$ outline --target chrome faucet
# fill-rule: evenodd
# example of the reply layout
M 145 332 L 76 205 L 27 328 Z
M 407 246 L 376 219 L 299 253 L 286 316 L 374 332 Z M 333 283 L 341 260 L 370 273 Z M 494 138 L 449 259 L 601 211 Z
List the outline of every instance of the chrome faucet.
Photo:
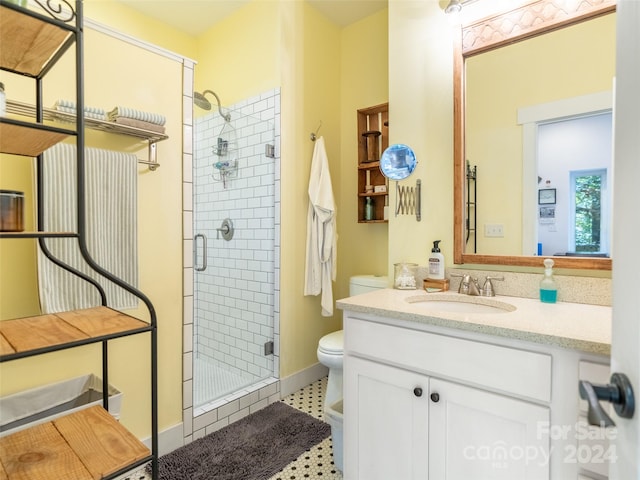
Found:
M 469 274 L 459 275 L 452 274 L 451 276 L 457 277 L 461 277 L 462 279 L 459 284 L 458 293 L 467 295 L 476 296 L 480 295 L 480 290 L 477 278 L 472 278 Z
M 495 290 L 492 281 L 493 280 L 504 281 L 504 276 L 497 277 L 493 276 L 487 276 L 483 285 L 481 292 L 481 296 L 494 297 L 495 295 Z
M 451 274 L 452 277 L 462 277 L 458 289 L 458 293 L 473 296 L 486 296 L 491 297 L 495 296 L 495 291 L 492 280 L 497 280 L 501 281 L 504 280 L 504 276 L 499 277 L 493 276 L 487 276 L 481 289 L 479 285 L 478 279 L 467 274 L 461 275 Z

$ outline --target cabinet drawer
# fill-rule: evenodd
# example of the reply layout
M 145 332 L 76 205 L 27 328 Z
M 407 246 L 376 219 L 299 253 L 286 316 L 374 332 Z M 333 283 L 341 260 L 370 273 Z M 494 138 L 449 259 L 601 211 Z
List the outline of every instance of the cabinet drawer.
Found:
M 360 355 L 428 374 L 454 379 L 505 392 L 545 402 L 550 402 L 551 386 L 551 355 L 526 351 L 397 327 L 385 325 L 350 317 L 345 320 L 345 353 Z

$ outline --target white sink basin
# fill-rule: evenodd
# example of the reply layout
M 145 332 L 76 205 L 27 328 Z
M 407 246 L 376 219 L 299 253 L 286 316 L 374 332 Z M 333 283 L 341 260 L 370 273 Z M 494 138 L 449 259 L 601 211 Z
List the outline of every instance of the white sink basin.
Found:
M 447 312 L 469 314 L 498 314 L 511 312 L 516 310 L 515 306 L 508 303 L 490 298 L 462 295 L 448 296 L 432 295 L 421 295 L 405 298 L 406 302 L 419 305 L 426 310 L 431 310 L 441 312 Z

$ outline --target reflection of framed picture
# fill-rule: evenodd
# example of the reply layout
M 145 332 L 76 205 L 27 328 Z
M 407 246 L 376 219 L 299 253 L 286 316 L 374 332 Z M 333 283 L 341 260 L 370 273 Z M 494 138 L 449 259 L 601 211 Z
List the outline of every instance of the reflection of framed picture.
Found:
M 539 209 L 539 224 L 555 224 L 555 206 L 540 206 Z
M 556 188 L 550 188 L 548 189 L 539 189 L 538 194 L 538 205 L 552 204 L 556 204 Z

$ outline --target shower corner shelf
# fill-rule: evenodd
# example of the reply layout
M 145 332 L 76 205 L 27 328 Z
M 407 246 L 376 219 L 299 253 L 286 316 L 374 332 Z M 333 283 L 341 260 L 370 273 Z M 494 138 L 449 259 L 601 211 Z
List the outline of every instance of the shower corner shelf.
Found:
M 357 168 L 357 205 L 358 223 L 388 223 L 388 220 L 384 219 L 384 208 L 388 203 L 388 185 L 386 179 L 380 170 L 380 155 L 389 145 L 388 112 L 389 107 L 388 103 L 382 104 L 357 110 L 358 159 Z M 366 197 L 371 197 L 374 201 L 374 220 L 365 220 Z M 386 185 L 386 192 L 366 192 L 367 180 L 371 186 Z M 367 149 L 367 141 L 377 142 L 375 158 L 371 158 Z

